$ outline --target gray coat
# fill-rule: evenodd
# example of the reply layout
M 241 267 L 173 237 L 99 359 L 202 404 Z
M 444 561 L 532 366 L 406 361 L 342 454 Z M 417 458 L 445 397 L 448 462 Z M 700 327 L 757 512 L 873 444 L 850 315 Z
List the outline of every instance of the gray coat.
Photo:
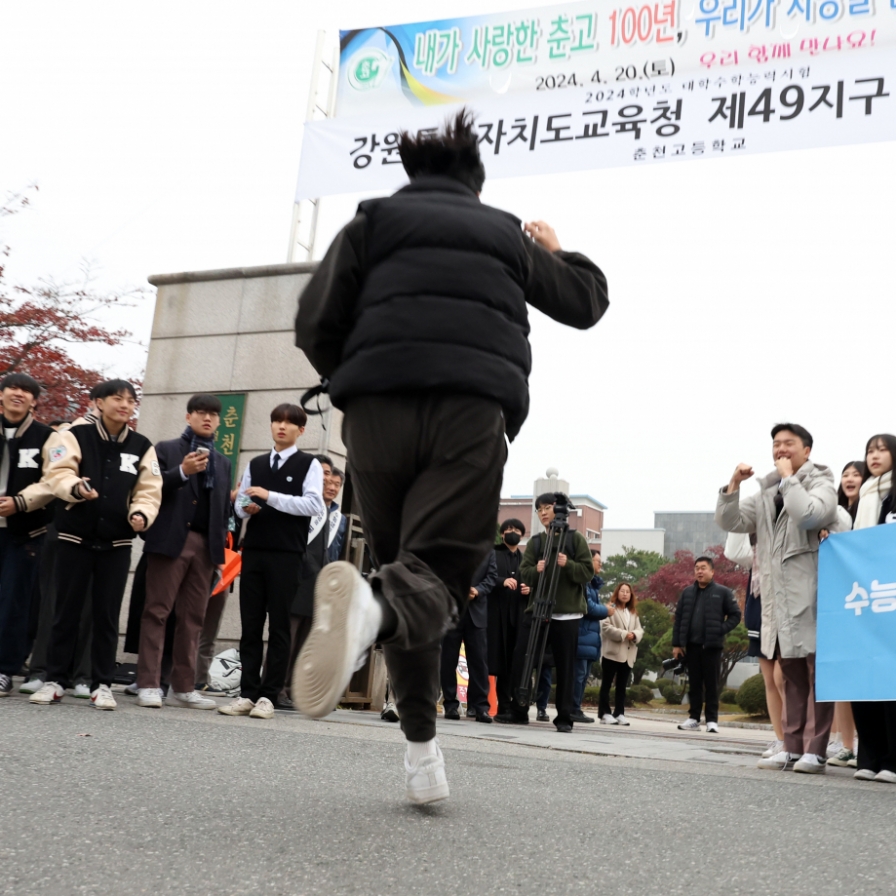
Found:
M 817 580 L 817 555 L 819 544 L 819 529 L 837 527 L 837 496 L 832 472 L 829 468 L 807 461 L 781 488 L 784 506 L 776 522 L 774 500 L 782 479 L 776 470 L 758 481 L 762 491 L 741 500 L 739 490 L 729 495 L 722 489 L 718 497 L 715 522 L 725 532 L 756 533 L 758 568 L 762 598 L 761 650 L 766 657 L 774 657 L 776 641 L 783 658 L 802 658 L 816 652 Z

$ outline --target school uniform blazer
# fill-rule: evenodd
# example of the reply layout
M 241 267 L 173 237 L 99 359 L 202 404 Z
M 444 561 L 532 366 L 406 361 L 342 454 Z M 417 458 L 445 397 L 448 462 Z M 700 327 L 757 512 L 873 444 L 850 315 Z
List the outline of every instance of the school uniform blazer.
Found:
M 627 663 L 631 668 L 634 664 L 638 653 L 638 645 L 643 638 L 644 632 L 637 613 L 629 613 L 628 625 L 624 620 L 624 613 L 618 605 L 614 614 L 601 621 L 602 644 L 601 649 L 602 658 L 622 663 Z M 625 637 L 631 632 L 635 634 L 635 641 L 629 640 Z

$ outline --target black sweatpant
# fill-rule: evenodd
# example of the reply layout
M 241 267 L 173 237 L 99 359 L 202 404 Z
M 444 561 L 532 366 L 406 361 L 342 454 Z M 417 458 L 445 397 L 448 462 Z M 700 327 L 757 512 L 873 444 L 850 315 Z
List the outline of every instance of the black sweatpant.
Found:
M 56 611 L 48 650 L 46 680 L 56 682 L 65 687 L 71 687 L 70 673 L 79 637 L 79 624 L 92 576 L 91 596 L 93 623 L 91 637 L 91 691 L 101 684 L 111 685 L 114 677 L 119 633 L 119 614 L 130 568 L 131 546 L 119 547 L 108 550 L 99 550 L 75 544 L 61 539 L 58 544 L 56 564 L 57 580 Z
M 688 643 L 686 650 L 686 659 L 689 681 L 689 717 L 699 722 L 705 698 L 705 722 L 718 722 L 720 674 L 722 648 L 707 648 L 700 644 Z
M 884 770 L 896 773 L 896 701 L 870 701 L 868 702 L 855 702 L 851 704 L 858 737 L 857 765 L 859 769 L 867 769 L 876 773 Z
M 575 664 L 578 646 L 578 636 L 580 619 L 560 620 L 551 619 L 548 630 L 547 649 L 553 657 L 556 680 L 556 690 L 555 703 L 557 714 L 554 720 L 555 725 L 572 725 L 571 714 L 574 708 Z M 519 707 L 516 702 L 516 691 L 522 679 L 532 620 L 531 613 L 524 613 L 514 655 L 512 688 L 514 696 L 513 714 L 519 717 L 528 716 L 528 707 Z
M 297 592 L 303 554 L 252 548 L 243 550 L 240 580 L 240 610 L 241 624 L 240 657 L 242 669 L 241 678 L 241 696 L 256 702 L 263 697 L 275 703 L 284 685 L 289 664 L 291 643 L 290 608 Z M 262 665 L 264 657 L 264 628 L 266 619 L 268 623 L 268 644 L 264 675 L 262 680 Z
M 466 664 L 469 677 L 467 699 L 467 707 L 479 713 L 489 714 L 488 690 L 487 637 L 485 628 L 475 627 L 467 613 L 456 628 L 448 632 L 443 638 L 441 652 L 441 687 L 443 695 L 443 704 L 446 711 L 458 709 L 456 670 L 459 658 L 461 643 L 465 645 Z
M 478 396 L 422 395 L 367 395 L 350 400 L 345 412 L 342 435 L 347 446 L 352 483 L 366 537 L 377 572 L 369 580 L 397 614 L 397 629 L 382 645 L 403 731 L 408 741 L 425 742 L 435 737 L 441 645 L 444 634 L 457 624 L 466 607 L 473 577 L 479 564 L 493 546 L 503 467 L 506 457 L 503 414 L 499 403 Z
M 609 714 L 615 717 L 625 714 L 625 699 L 631 667 L 627 663 L 601 658 L 601 665 L 602 673 L 599 700 L 599 718 Z M 610 693 L 615 680 L 615 711 L 610 711 Z

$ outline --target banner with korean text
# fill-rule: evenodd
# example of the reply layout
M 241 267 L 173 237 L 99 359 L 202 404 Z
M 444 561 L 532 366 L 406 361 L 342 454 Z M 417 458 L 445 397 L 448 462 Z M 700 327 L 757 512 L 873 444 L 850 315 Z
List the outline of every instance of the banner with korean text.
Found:
M 391 190 L 406 182 L 397 153 L 398 132 L 435 129 L 463 103 L 475 111 L 488 178 L 494 178 L 676 161 L 896 139 L 896 109 L 896 0 L 683 0 L 617 7 L 612 0 L 597 0 L 504 14 L 342 32 L 336 118 L 306 123 L 296 199 L 346 192 Z
M 816 672 L 816 696 L 819 701 L 849 701 L 896 700 L 896 538 L 896 525 L 882 525 L 862 530 L 831 535 L 820 545 L 818 600 Z

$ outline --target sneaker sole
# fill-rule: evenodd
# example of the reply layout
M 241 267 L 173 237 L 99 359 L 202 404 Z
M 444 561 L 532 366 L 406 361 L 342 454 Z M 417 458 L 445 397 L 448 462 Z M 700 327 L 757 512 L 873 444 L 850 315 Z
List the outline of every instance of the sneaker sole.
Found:
M 334 710 L 349 684 L 357 657 L 349 655 L 349 642 L 354 640 L 349 630 L 349 624 L 355 614 L 358 574 L 354 567 L 343 561 L 328 565 L 318 579 L 315 589 L 313 622 L 311 630 L 295 665 L 291 692 L 294 703 L 303 713 L 312 718 L 322 718 Z
M 61 703 L 61 698 L 48 701 L 40 700 L 36 700 L 32 698 L 28 702 L 34 705 L 39 705 L 44 706 L 55 705 Z
M 210 705 L 198 705 L 186 702 L 177 701 L 176 699 L 166 698 L 165 703 L 168 706 L 197 710 L 214 710 L 217 708 L 216 704 Z
M 138 699 L 136 702 L 137 706 L 145 708 L 161 708 L 162 706 L 161 701 L 157 702 L 144 702 Z
M 811 774 L 824 774 L 826 771 L 826 766 L 823 765 L 818 767 L 799 767 L 798 765 L 794 765 L 794 770 L 796 773 Z
M 241 711 L 237 712 L 233 711 L 226 707 L 218 707 L 217 710 L 218 713 L 228 716 L 237 717 L 246 717 L 250 715 L 251 710 L 245 711 L 246 712 Z
M 116 705 L 99 705 L 92 701 L 91 706 L 95 709 L 101 711 L 112 711 L 116 709 Z
M 849 761 L 836 760 L 832 758 L 827 760 L 827 765 L 835 767 L 848 767 Z
M 268 720 L 274 718 L 274 712 L 264 713 L 255 713 L 254 711 L 249 713 L 249 717 L 255 719 Z
M 416 805 L 423 805 L 433 803 L 447 799 L 450 795 L 449 788 L 447 783 L 419 790 L 407 790 L 407 799 L 412 803 Z

